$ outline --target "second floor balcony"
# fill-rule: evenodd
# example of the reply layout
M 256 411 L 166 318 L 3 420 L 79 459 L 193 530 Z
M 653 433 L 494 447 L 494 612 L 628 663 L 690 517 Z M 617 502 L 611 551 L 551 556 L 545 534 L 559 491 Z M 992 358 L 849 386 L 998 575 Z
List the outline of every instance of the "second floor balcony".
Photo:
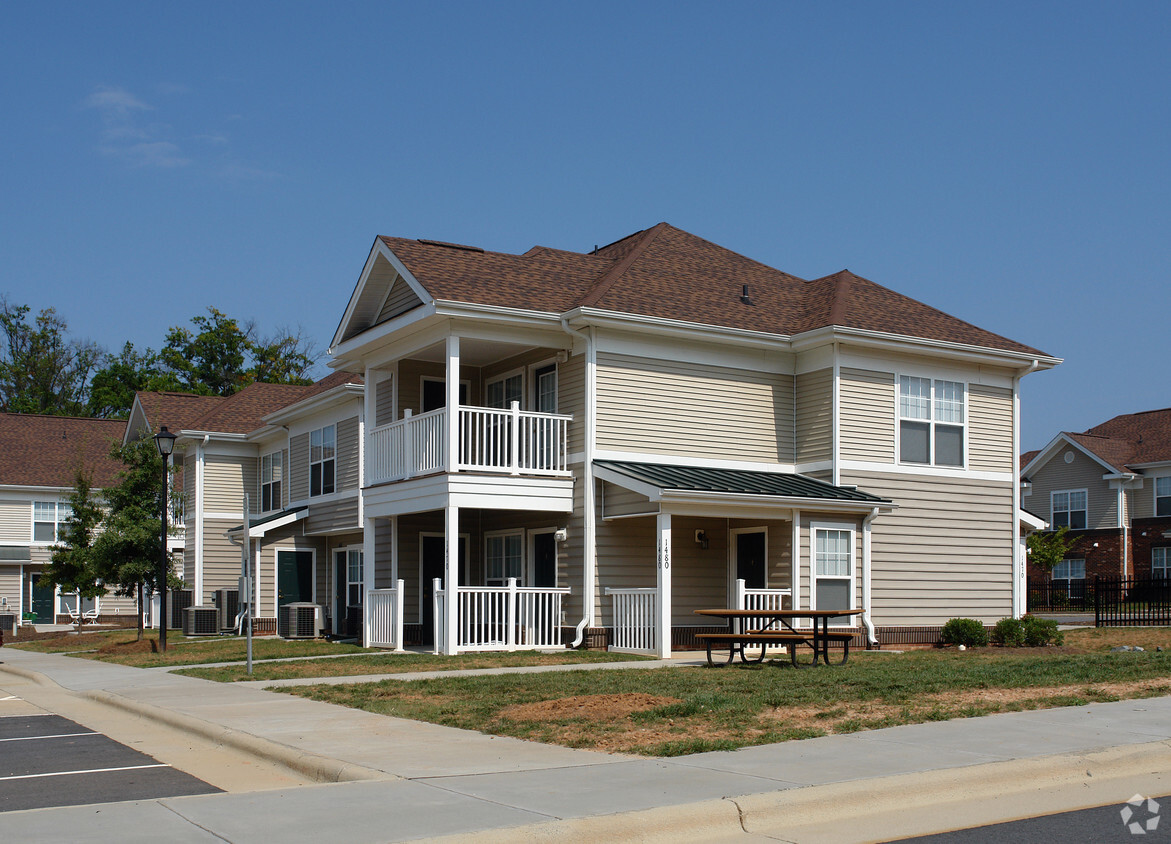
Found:
M 367 485 L 398 481 L 432 473 L 469 471 L 517 475 L 568 477 L 568 434 L 571 416 L 520 410 L 518 402 L 512 402 L 510 409 L 501 409 L 460 405 L 454 415 L 458 427 L 456 455 L 449 455 L 448 424 L 453 415 L 444 407 L 417 415 L 411 415 L 371 430 L 367 442 Z

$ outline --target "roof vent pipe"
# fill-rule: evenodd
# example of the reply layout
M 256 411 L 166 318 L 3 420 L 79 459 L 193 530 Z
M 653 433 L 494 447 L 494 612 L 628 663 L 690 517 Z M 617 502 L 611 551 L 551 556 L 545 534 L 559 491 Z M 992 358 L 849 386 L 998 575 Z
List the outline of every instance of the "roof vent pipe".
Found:
M 740 300 L 743 304 L 748 305 L 752 305 L 754 304 L 749 295 L 749 289 L 747 283 L 742 286 L 742 294 Z

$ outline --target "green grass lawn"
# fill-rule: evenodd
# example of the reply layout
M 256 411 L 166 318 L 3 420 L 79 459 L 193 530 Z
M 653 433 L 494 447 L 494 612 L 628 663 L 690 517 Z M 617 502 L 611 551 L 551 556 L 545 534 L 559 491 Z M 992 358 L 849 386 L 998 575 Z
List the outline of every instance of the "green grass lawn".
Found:
M 1152 650 L 1171 638 L 1167 630 L 1079 631 L 1064 648 L 1026 649 L 925 650 L 903 653 L 860 653 L 845 667 L 795 669 L 780 660 L 756 666 L 549 673 L 474 677 L 455 675 L 438 679 L 289 688 L 290 693 L 385 714 L 575 747 L 666 756 L 737 747 L 934 720 L 978 716 L 997 712 L 1171 694 L 1171 653 Z M 1108 648 L 1120 643 L 1142 645 L 1147 652 L 1111 653 Z
M 369 674 L 389 674 L 428 671 L 455 671 L 484 668 L 645 660 L 650 657 L 594 651 L 579 651 L 563 650 L 553 652 L 521 651 L 510 653 L 472 653 L 455 656 L 409 653 L 383 653 L 341 657 L 328 660 L 310 660 L 255 664 L 252 677 L 247 675 L 243 666 L 181 669 L 178 673 L 223 682 L 345 676 Z

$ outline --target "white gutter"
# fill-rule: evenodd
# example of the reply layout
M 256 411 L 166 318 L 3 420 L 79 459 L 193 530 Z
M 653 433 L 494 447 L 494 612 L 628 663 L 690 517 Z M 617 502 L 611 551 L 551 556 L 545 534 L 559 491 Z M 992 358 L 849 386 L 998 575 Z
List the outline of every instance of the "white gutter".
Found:
M 1021 490 L 1020 485 L 1021 475 L 1020 456 L 1020 405 L 1019 386 L 1021 378 L 1041 368 L 1040 360 L 1033 360 L 1031 364 L 1013 378 L 1013 405 L 1012 458 L 1014 468 L 1012 490 L 1012 533 L 1011 537 L 1012 557 L 1012 618 L 1020 618 L 1025 610 L 1026 565 L 1019 537 L 1020 531 Z
M 583 617 L 577 625 L 575 638 L 570 647 L 577 648 L 582 644 L 587 629 L 595 624 L 596 535 L 596 514 L 595 483 L 593 462 L 595 453 L 597 397 L 596 371 L 597 357 L 592 328 L 585 332 L 570 327 L 565 317 L 561 317 L 561 327 L 569 334 L 583 339 L 586 343 L 586 411 L 584 445 L 583 496 L 584 500 L 583 529 Z
M 204 434 L 203 438 L 196 450 L 196 458 L 195 498 L 197 503 L 195 518 L 195 573 L 194 581 L 195 603 L 201 605 L 203 601 L 204 551 L 204 520 L 205 498 L 204 488 L 205 472 L 205 448 L 210 440 L 210 434 Z
M 863 521 L 862 526 L 863 531 L 862 538 L 863 543 L 862 556 L 862 606 L 863 612 L 861 620 L 866 632 L 867 644 L 867 649 L 880 646 L 876 636 L 872 618 L 871 572 L 872 522 L 879 514 L 879 508 L 875 506 Z

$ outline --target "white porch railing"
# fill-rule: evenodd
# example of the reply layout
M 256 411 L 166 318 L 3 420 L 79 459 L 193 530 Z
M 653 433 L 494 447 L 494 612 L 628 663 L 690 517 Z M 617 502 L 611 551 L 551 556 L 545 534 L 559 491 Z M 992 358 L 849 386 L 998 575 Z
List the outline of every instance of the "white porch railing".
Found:
M 792 609 L 792 589 L 754 589 L 746 588 L 744 579 L 737 579 L 735 583 L 734 607 L 740 609 L 760 610 L 767 611 Z
M 402 650 L 404 642 L 403 634 L 404 626 L 403 606 L 404 584 L 403 579 L 398 579 L 395 588 L 370 590 L 366 594 L 364 617 L 366 621 L 366 646 Z
M 612 612 L 613 624 L 613 636 L 608 650 L 642 653 L 657 653 L 656 620 L 657 588 L 626 588 L 616 589 L 606 587 L 605 594 L 613 598 Z
M 459 407 L 458 420 L 460 431 L 457 470 L 491 471 L 535 475 L 568 476 L 568 427 L 571 416 L 520 411 L 515 401 L 510 410 L 464 406 Z M 371 430 L 368 442 L 368 482 L 372 484 L 405 479 L 444 470 L 446 466 L 446 409 L 440 408 L 414 417 L 408 409 L 404 418 Z
M 458 614 L 455 651 L 514 651 L 520 648 L 559 648 L 563 646 L 560 633 L 562 597 L 570 594 L 570 588 L 519 587 L 515 578 L 510 578 L 505 587 L 458 587 L 455 594 Z M 434 639 L 437 654 L 445 651 L 447 593 L 437 578 L 433 583 L 435 628 Z

